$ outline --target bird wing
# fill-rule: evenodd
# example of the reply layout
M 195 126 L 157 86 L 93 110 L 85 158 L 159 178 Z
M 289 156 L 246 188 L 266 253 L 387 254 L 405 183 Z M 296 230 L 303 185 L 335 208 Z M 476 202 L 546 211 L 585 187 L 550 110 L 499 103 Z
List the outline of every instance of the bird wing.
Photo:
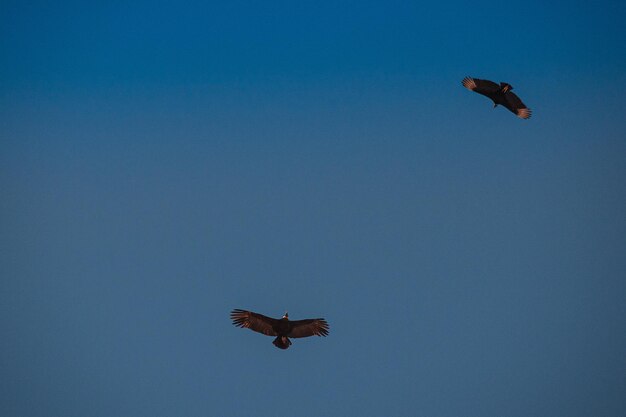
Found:
M 278 320 L 256 313 L 249 311 L 238 309 L 234 309 L 231 313 L 231 318 L 235 326 L 243 328 L 248 328 L 254 331 L 270 336 L 278 336 L 273 327 Z
M 467 77 L 462 80 L 462 85 L 468 89 L 490 98 L 492 98 L 492 95 L 496 93 L 500 90 L 500 86 L 494 82 L 487 80 L 478 79 L 469 77 Z
M 321 318 L 315 319 L 307 319 L 303 320 L 291 321 L 292 328 L 289 334 L 287 334 L 288 337 L 297 338 L 307 337 L 315 335 L 320 336 L 327 336 L 329 332 L 329 326 L 325 319 Z
M 504 106 L 519 117 L 525 119 L 531 118 L 532 112 L 521 100 L 517 95 L 509 91 L 505 94 L 505 98 L 506 102 Z

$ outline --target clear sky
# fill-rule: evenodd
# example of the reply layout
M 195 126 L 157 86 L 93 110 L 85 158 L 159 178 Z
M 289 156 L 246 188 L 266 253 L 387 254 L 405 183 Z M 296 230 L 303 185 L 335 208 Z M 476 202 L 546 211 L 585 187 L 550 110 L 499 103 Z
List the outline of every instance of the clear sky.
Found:
M 626 51 L 625 2 L 484 2 L 258 1 L 28 2 L 7 0 L 0 5 L 0 415 L 9 417 L 240 416 L 420 416 L 577 417 L 626 415 Z M 332 326 L 329 338 L 297 339 L 287 352 L 274 348 L 271 338 L 231 326 L 229 311 L 241 307 L 279 318 L 288 309 L 291 318 L 325 317 Z M 460 86 L 464 76 L 509 82 L 535 114 L 525 121 Z

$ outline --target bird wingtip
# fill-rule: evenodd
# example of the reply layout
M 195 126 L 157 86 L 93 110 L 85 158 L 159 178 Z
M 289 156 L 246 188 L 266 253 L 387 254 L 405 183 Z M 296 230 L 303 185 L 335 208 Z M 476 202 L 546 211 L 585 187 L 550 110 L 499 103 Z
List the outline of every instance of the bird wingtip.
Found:
M 476 87 L 476 83 L 473 78 L 469 77 L 465 77 L 462 81 L 462 85 L 466 88 L 470 90 L 474 90 Z

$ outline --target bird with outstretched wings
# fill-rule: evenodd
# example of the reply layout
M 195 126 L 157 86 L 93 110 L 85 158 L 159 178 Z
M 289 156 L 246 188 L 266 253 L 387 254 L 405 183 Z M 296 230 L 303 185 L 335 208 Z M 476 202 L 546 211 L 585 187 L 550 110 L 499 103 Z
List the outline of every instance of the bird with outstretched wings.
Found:
M 326 337 L 329 333 L 329 326 L 325 319 L 321 318 L 290 321 L 287 313 L 280 319 L 271 318 L 255 312 L 240 309 L 236 309 L 232 311 L 230 316 L 235 326 L 249 329 L 268 336 L 277 336 L 273 343 L 277 348 L 286 349 L 293 343 L 288 338 L 300 338 L 312 336 L 321 336 Z
M 522 119 L 527 119 L 531 117 L 532 112 L 522 101 L 516 94 L 511 91 L 513 88 L 510 84 L 502 82 L 499 85 L 492 81 L 469 77 L 465 77 L 462 81 L 463 86 L 470 90 L 490 98 L 494 104 L 494 108 L 501 105 L 508 109 Z

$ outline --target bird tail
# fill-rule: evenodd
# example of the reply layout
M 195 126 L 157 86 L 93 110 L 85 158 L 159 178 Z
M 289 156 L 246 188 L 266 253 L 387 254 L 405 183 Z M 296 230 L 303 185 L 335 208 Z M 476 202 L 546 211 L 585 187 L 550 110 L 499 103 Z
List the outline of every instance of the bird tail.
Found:
M 283 336 L 279 336 L 274 339 L 273 344 L 277 347 L 281 349 L 286 349 L 293 343 L 287 337 Z

